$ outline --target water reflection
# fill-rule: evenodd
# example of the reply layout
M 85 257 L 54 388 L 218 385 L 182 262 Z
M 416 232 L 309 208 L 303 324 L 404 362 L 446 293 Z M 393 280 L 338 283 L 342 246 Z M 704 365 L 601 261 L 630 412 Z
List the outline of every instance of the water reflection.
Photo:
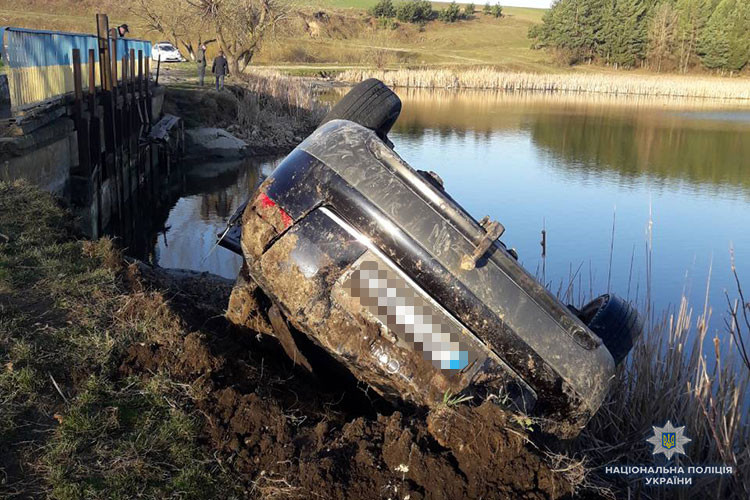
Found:
M 247 159 L 245 160 L 202 163 L 186 168 L 180 175 L 177 184 L 177 196 L 163 212 L 163 219 L 152 224 L 153 230 L 147 233 L 147 243 L 141 248 L 131 247 L 128 253 L 163 267 L 207 271 L 231 279 L 236 278 L 242 259 L 228 250 L 215 246 L 216 235 L 224 229 L 229 218 L 264 178 L 275 166 L 277 159 Z
M 601 94 L 567 94 L 513 93 L 490 91 L 433 91 L 406 89 L 398 91 L 405 105 L 395 131 L 415 140 L 426 134 L 461 142 L 470 134 L 473 140 L 488 143 L 500 132 L 528 133 L 536 146 L 552 157 L 552 168 L 570 169 L 572 175 L 594 176 L 615 173 L 627 178 L 648 175 L 654 182 L 683 181 L 702 185 L 739 187 L 750 194 L 750 140 L 750 107 L 742 101 L 692 100 L 639 96 L 619 97 Z
M 659 311 L 678 302 L 684 291 L 694 304 L 702 304 L 710 266 L 714 267 L 709 302 L 717 316 L 727 308 L 723 290 L 732 288 L 729 258 L 730 245 L 734 246 L 738 262 L 750 262 L 750 236 L 741 222 L 750 211 L 750 106 L 739 102 L 634 97 L 620 98 L 600 95 L 520 94 L 488 92 L 398 90 L 404 109 L 391 137 L 399 153 L 415 167 L 436 170 L 445 181 L 446 188 L 477 218 L 487 214 L 503 222 L 508 230 L 503 240 L 518 249 L 525 266 L 532 272 L 545 270 L 544 281 L 553 289 L 571 290 L 568 299 L 575 302 L 610 289 L 640 302 L 645 300 L 646 231 L 651 220 L 653 233 L 653 301 Z M 545 262 L 540 258 L 540 230 L 545 227 L 548 235 L 548 252 Z M 613 222 L 617 228 L 612 242 Z

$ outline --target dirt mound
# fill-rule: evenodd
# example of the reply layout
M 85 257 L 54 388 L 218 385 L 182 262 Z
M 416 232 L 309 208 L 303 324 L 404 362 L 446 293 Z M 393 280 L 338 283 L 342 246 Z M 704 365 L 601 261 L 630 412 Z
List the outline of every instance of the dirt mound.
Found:
M 273 339 L 237 329 L 224 320 L 219 304 L 227 304 L 229 289 L 220 283 L 212 289 L 225 295 L 214 301 L 201 300 L 202 308 L 195 308 L 194 291 L 205 287 L 206 276 L 195 277 L 203 282 L 200 287 L 190 285 L 191 277 L 182 276 L 175 282 L 152 275 L 149 280 L 172 291 L 170 305 L 193 332 L 182 338 L 167 338 L 156 343 L 131 345 L 120 366 L 120 374 L 150 377 L 162 371 L 190 387 L 191 402 L 205 418 L 204 431 L 207 445 L 214 449 L 217 460 L 244 481 L 248 496 L 266 498 L 391 498 L 395 499 L 518 498 L 557 498 L 572 493 L 572 485 L 551 470 L 530 445 L 523 431 L 511 424 L 496 406 L 488 402 L 478 407 L 446 406 L 428 414 L 419 409 L 392 410 L 364 388 L 344 390 L 334 380 L 314 377 L 294 367 Z

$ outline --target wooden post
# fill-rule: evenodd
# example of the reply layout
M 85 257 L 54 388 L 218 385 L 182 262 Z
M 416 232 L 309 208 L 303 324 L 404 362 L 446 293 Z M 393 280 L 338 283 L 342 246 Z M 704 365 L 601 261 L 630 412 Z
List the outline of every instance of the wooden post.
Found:
M 153 120 L 152 111 L 152 98 L 150 84 L 150 58 L 146 56 L 145 63 L 145 86 L 147 118 L 149 129 Z
M 115 125 L 115 137 L 112 151 L 115 159 L 114 164 L 114 171 L 117 196 L 117 214 L 120 230 L 124 227 L 123 212 L 125 204 L 125 194 L 122 151 L 121 152 L 122 138 L 122 132 L 121 113 L 119 107 L 119 96 L 118 53 L 116 39 L 111 39 L 111 56 L 110 54 L 112 73 L 112 88 L 111 97 L 113 105 L 113 121 Z
M 143 92 L 143 67 L 144 59 L 142 50 L 138 50 L 138 71 L 137 75 L 138 83 L 138 88 L 139 92 Z
M 82 77 L 81 62 L 80 49 L 74 48 L 72 52 L 73 76 L 74 84 L 75 108 L 76 118 L 80 118 L 82 115 Z
M 112 89 L 112 80 L 111 76 L 109 42 L 109 36 L 108 17 L 104 14 L 96 14 L 97 26 L 98 45 L 100 57 L 100 81 L 102 90 L 109 91 Z
M 97 29 L 99 61 L 100 83 L 102 91 L 102 102 L 104 110 L 104 114 L 103 118 L 105 130 L 105 154 L 114 154 L 115 148 L 115 131 L 116 127 L 114 117 L 114 102 L 112 94 L 113 86 L 113 81 L 111 57 L 109 38 L 108 16 L 102 14 L 96 14 L 97 25 Z M 112 162 L 112 170 L 114 170 L 114 162 Z M 116 80 L 116 72 L 114 77 Z
M 135 61 L 135 51 L 132 47 L 129 51 L 129 90 L 130 95 L 128 111 L 129 130 L 128 143 L 130 154 L 130 165 L 134 166 L 135 178 L 135 195 L 140 198 L 139 188 L 140 188 L 139 148 L 137 134 L 139 128 L 136 124 L 135 108 L 137 104 L 136 98 Z M 141 200 L 137 199 L 138 203 Z
M 102 199 L 102 157 L 100 135 L 100 127 L 99 108 L 97 100 L 96 83 L 95 57 L 97 52 L 93 49 L 89 49 L 88 54 L 88 109 L 90 117 L 90 122 L 89 129 L 90 133 L 89 150 L 89 157 L 91 162 L 92 176 L 92 182 L 96 190 L 96 206 L 97 218 L 96 222 L 97 230 L 97 237 L 101 236 L 103 232 Z
M 88 50 L 88 95 L 87 106 L 90 118 L 90 126 L 89 157 L 92 164 L 92 169 L 100 171 L 101 161 L 100 127 L 99 120 L 99 108 L 97 100 L 95 62 L 96 52 L 93 48 Z M 101 178 L 98 179 L 99 189 L 101 186 Z
M 110 221 L 121 213 L 122 199 L 121 183 L 118 173 L 117 138 L 116 102 L 115 90 L 117 77 L 116 64 L 116 47 L 114 43 L 110 46 L 108 18 L 105 14 L 96 14 L 97 26 L 100 80 L 102 95 L 103 114 L 102 121 L 104 128 L 105 150 L 103 156 L 104 160 L 102 166 L 107 178 L 111 179 L 110 184 L 115 184 L 110 188 L 116 203 L 110 203 Z
M 132 47 L 129 52 L 130 66 L 130 78 L 131 84 L 135 83 L 135 51 Z
M 88 94 L 89 98 L 88 102 L 89 108 L 89 112 L 93 116 L 98 115 L 98 107 L 96 101 L 96 72 L 95 74 L 96 52 L 94 49 L 89 49 L 88 54 L 89 59 L 88 70 Z
M 121 84 L 119 88 L 121 99 L 121 121 L 122 125 L 121 146 L 125 149 L 127 142 L 130 132 L 129 127 L 129 120 L 127 102 L 129 92 L 128 87 L 128 69 L 127 55 L 123 54 L 121 61 Z
M 136 124 L 136 107 L 137 103 L 136 98 L 136 80 L 135 76 L 136 71 L 135 56 L 135 50 L 131 48 L 129 52 L 129 61 L 130 67 L 129 72 L 130 92 L 129 119 L 130 131 L 129 142 L 130 140 L 131 154 L 135 152 L 137 158 L 137 143 L 133 145 L 134 136 L 139 127 Z
M 127 100 L 128 96 L 128 63 L 126 54 L 123 54 L 121 61 L 122 66 L 121 87 L 120 87 L 122 98 L 122 108 L 120 114 L 120 118 L 122 127 L 120 148 L 122 149 L 122 167 L 123 179 L 128 181 L 124 184 L 125 196 L 129 203 L 125 204 L 129 209 L 132 202 L 132 181 L 130 167 L 129 142 L 130 132 L 130 119 Z
M 112 89 L 116 90 L 119 85 L 119 79 L 118 75 L 121 71 L 118 71 L 118 51 L 117 46 L 116 39 L 111 39 L 111 54 L 110 56 L 112 68 L 111 67 L 112 77 Z
M 145 88 L 143 76 L 143 64 L 144 60 L 143 55 L 143 51 L 139 49 L 138 54 L 138 82 L 137 86 L 138 90 L 138 112 L 140 120 L 142 125 L 147 123 L 146 114 L 146 107 Z
M 89 132 L 88 121 L 84 118 L 83 109 L 82 76 L 80 49 L 73 49 L 72 54 L 75 104 L 74 105 L 74 117 L 77 137 L 78 141 L 79 171 L 86 176 L 90 175 L 89 146 Z

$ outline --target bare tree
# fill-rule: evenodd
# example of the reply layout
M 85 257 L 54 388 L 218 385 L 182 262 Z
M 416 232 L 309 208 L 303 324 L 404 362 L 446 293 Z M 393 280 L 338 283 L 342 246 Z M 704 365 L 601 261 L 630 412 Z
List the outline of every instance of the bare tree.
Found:
M 289 11 L 288 6 L 284 4 L 284 0 L 186 0 L 198 10 L 201 18 L 210 22 L 218 40 L 227 57 L 232 72 L 238 76 L 247 67 L 264 40 L 287 18 Z
M 668 58 L 673 54 L 676 43 L 677 28 L 679 19 L 678 13 L 670 2 L 666 2 L 659 5 L 656 9 L 650 24 L 649 31 L 649 46 L 648 57 L 655 64 L 658 73 L 661 69 L 664 58 Z
M 177 47 L 183 46 L 191 59 L 195 60 L 197 48 L 203 43 L 211 43 L 214 39 L 203 39 L 208 24 L 207 20 L 201 17 L 198 9 L 188 0 L 136 0 L 130 9 L 133 14 L 143 21 L 148 31 L 160 33 Z

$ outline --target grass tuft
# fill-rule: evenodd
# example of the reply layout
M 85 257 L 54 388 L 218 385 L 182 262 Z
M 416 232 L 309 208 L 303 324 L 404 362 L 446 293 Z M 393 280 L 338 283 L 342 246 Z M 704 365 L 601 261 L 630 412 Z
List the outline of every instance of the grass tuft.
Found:
M 158 292 L 130 291 L 128 269 L 110 240 L 87 242 L 78 240 L 69 213 L 48 194 L 24 182 L 0 184 L 0 248 L 0 457 L 0 497 L 27 496 L 67 499 L 94 498 L 208 498 L 220 494 L 230 497 L 235 487 L 198 439 L 200 417 L 174 402 L 184 397 L 170 383 L 150 383 L 119 377 L 118 366 L 125 348 L 135 342 L 143 342 L 185 332 L 179 319 L 165 307 L 166 301 Z

